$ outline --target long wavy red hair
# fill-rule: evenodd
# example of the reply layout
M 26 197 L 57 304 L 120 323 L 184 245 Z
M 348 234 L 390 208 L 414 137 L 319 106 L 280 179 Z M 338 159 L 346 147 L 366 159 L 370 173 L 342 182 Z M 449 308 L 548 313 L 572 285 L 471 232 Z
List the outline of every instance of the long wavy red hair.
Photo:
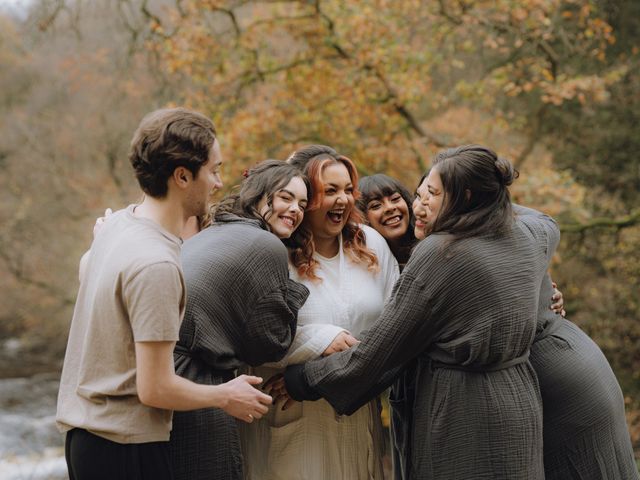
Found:
M 303 170 L 311 183 L 311 196 L 309 205 L 305 211 L 312 211 L 319 208 L 324 198 L 324 183 L 321 174 L 328 165 L 340 163 L 346 167 L 352 184 L 354 188 L 353 195 L 356 202 L 360 195 L 358 188 L 358 174 L 354 164 L 349 158 L 339 154 L 329 147 L 326 147 L 328 151 L 324 151 L 308 159 L 299 160 L 294 157 L 302 151 L 296 152 L 289 161 Z M 366 263 L 368 269 L 375 272 L 379 270 L 377 255 L 367 247 L 365 235 L 359 224 L 363 223 L 363 218 L 355 204 L 350 213 L 345 226 L 342 231 L 343 241 L 343 248 L 348 257 L 357 263 Z M 316 280 L 320 278 L 315 274 L 318 263 L 313 257 L 315 250 L 313 232 L 303 223 L 287 243 L 289 248 L 290 260 L 301 276 Z

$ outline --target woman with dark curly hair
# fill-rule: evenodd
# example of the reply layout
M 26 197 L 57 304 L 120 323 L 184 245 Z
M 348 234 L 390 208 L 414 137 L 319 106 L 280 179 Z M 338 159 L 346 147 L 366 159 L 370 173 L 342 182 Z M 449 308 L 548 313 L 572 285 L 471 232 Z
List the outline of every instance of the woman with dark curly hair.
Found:
M 238 192 L 225 198 L 214 211 L 212 224 L 185 242 L 181 252 L 187 296 L 185 313 L 174 355 L 176 373 L 197 383 L 218 385 L 234 377 L 238 368 L 246 364 L 254 366 L 281 359 L 286 353 L 295 335 L 297 314 L 308 294 L 307 288 L 289 279 L 286 249 L 281 240 L 289 237 L 301 223 L 308 200 L 308 182 L 301 172 L 282 161 L 270 160 L 261 163 L 249 171 Z M 170 443 L 175 480 L 243 479 L 243 464 L 237 421 L 219 409 L 208 408 L 186 412 L 175 412 Z M 244 421 L 253 422 L 252 416 Z

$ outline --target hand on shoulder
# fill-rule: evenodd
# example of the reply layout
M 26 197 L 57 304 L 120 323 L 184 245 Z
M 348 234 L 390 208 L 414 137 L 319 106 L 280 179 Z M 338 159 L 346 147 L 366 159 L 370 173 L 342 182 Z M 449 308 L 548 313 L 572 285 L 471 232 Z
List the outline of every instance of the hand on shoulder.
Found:
M 104 216 L 98 217 L 95 222 L 93 229 L 93 233 L 94 239 L 96 235 L 100 230 L 102 226 L 108 217 L 113 214 L 113 212 L 111 208 L 107 208 L 105 211 Z

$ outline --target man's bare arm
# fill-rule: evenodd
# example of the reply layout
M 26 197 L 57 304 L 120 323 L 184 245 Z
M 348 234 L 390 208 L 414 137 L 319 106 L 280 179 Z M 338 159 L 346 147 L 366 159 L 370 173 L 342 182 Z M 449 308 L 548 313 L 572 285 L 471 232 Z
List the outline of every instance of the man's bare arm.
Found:
M 135 346 L 137 366 L 137 388 L 140 401 L 146 405 L 158 408 L 183 411 L 211 407 L 221 408 L 230 415 L 249 423 L 265 414 L 272 402 L 272 398 L 254 387 L 262 382 L 262 378 L 243 375 L 223 384 L 217 385 L 203 385 L 194 383 L 175 374 L 173 359 L 174 342 L 136 342 Z

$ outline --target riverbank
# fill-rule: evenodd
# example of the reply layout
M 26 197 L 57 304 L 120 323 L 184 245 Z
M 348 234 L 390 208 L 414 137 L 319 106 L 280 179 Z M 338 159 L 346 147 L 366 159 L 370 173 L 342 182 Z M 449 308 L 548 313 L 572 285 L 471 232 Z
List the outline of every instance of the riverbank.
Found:
M 64 439 L 55 426 L 56 401 L 59 382 L 59 373 L 36 373 L 28 377 L 0 379 L 0 477 L 4 480 L 61 480 L 67 478 L 66 464 L 64 458 Z
M 64 354 L 65 343 L 59 339 L 53 340 L 46 342 L 29 342 L 18 337 L 13 337 L 5 340 L 0 343 L 0 379 L 21 378 L 31 377 L 40 374 L 55 374 L 59 375 L 61 371 Z

